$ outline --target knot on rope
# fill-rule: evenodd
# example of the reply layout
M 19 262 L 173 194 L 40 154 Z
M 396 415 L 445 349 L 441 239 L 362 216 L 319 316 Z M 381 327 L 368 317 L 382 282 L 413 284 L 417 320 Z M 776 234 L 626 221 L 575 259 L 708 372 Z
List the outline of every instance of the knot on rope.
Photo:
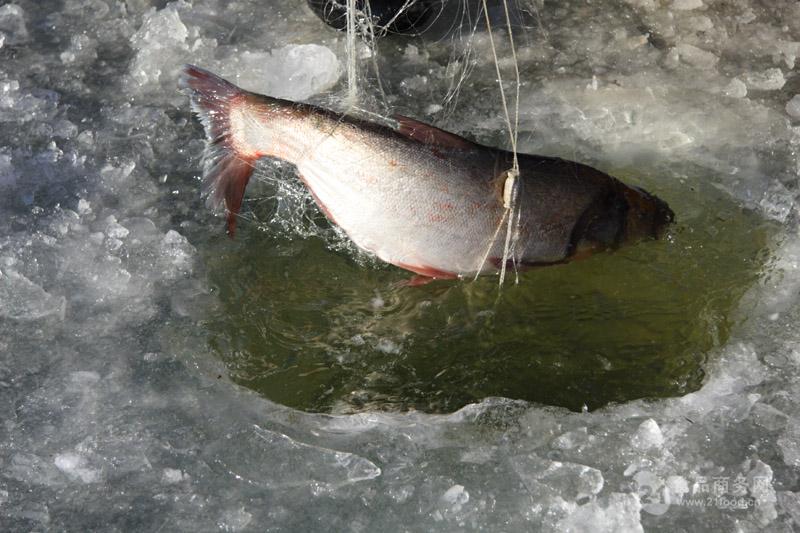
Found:
M 512 208 L 516 196 L 517 180 L 519 176 L 519 172 L 515 167 L 505 172 L 506 175 L 503 190 L 503 196 L 504 208 L 508 210 Z

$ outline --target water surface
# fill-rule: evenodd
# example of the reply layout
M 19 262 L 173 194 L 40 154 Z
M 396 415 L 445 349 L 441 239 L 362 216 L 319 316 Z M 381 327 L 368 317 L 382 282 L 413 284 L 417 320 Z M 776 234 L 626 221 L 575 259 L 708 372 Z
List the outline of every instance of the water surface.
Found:
M 575 263 L 521 272 L 518 285 L 508 284 L 498 293 L 497 278 L 486 277 L 473 281 L 437 281 L 421 287 L 401 286 L 410 273 L 355 257 L 324 229 L 327 223 L 318 215 L 305 228 L 305 238 L 276 224 L 240 223 L 240 233 L 233 243 L 217 234 L 198 244 L 222 305 L 209 317 L 209 342 L 227 367 L 233 380 L 285 405 L 304 410 L 344 412 L 372 408 L 448 412 L 491 395 L 580 409 L 633 399 L 681 395 L 700 387 L 706 355 L 728 338 L 739 298 L 757 279 L 768 258 L 767 244 L 774 227 L 701 180 L 665 181 L 670 187 L 643 184 L 670 203 L 678 220 L 663 240 L 646 242 Z M 255 214 L 264 219 L 275 213 L 275 200 L 256 202 Z

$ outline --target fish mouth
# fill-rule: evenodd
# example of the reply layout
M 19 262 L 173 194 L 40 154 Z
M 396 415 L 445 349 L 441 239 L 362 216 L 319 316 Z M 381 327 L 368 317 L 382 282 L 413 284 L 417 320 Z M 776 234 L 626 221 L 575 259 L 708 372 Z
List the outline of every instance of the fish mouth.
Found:
M 675 221 L 675 214 L 666 202 L 638 187 L 624 186 L 623 194 L 628 205 L 628 211 L 626 219 L 626 240 L 635 240 L 649 237 L 655 239 L 661 238 L 665 232 L 667 227 Z

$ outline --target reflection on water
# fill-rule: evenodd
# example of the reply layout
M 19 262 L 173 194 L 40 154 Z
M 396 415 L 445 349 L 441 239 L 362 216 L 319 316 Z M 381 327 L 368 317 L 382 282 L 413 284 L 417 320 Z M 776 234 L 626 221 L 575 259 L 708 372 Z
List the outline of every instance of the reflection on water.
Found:
M 285 232 L 259 231 L 256 225 L 244 223 L 235 242 L 216 235 L 198 244 L 221 305 L 208 320 L 209 341 L 226 365 L 233 380 L 275 401 L 304 410 L 343 412 L 368 408 L 401 409 L 447 412 L 488 396 L 503 396 L 578 409 L 638 398 L 680 395 L 700 387 L 704 359 L 711 348 L 725 341 L 732 325 L 732 313 L 743 292 L 757 279 L 768 258 L 767 242 L 774 228 L 752 213 L 740 208 L 710 186 L 682 184 L 679 195 L 654 188 L 675 210 L 678 222 L 663 241 L 648 242 L 572 264 L 531 270 L 520 275 L 520 285 L 507 284 L 498 298 L 497 278 L 483 278 L 476 282 L 437 281 L 421 287 L 403 287 L 401 282 L 410 274 L 392 267 L 357 263 L 348 252 L 331 251 L 321 237 L 288 238 Z

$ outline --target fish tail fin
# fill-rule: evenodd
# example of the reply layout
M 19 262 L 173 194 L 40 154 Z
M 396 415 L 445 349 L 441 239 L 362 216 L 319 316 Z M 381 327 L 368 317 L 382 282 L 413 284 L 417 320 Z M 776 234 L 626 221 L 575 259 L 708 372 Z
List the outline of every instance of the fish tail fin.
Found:
M 254 165 L 258 157 L 238 150 L 234 141 L 230 123 L 230 115 L 232 108 L 249 94 L 235 85 L 208 71 L 192 65 L 185 65 L 178 86 L 190 95 L 192 109 L 199 118 L 204 127 L 207 138 L 207 144 L 204 156 L 203 185 L 203 194 L 207 199 L 208 204 L 214 208 L 224 205 L 227 213 L 227 232 L 229 236 L 234 237 L 237 216 L 241 208 L 245 190 L 254 169 Z

